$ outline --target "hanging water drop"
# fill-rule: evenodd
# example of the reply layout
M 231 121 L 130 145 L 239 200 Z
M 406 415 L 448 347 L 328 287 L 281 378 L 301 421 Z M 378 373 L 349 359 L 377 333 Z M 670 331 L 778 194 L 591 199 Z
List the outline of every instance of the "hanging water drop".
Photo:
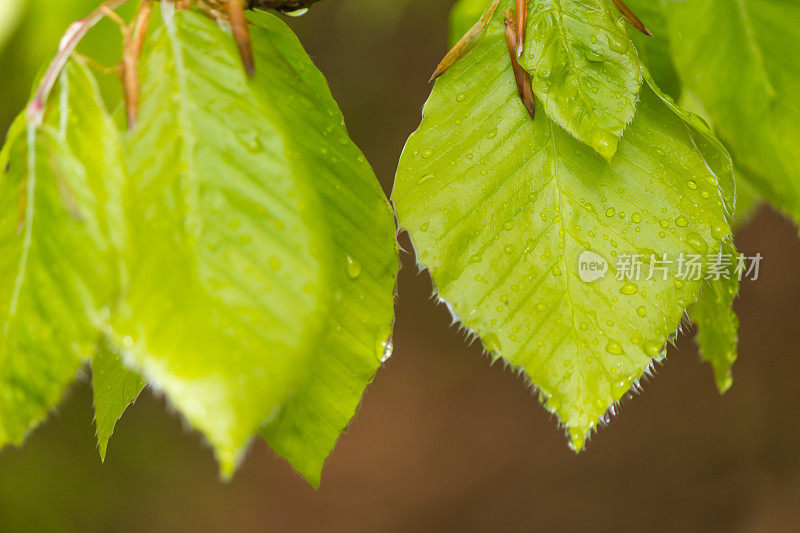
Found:
M 379 358 L 382 363 L 386 362 L 392 355 L 393 351 L 393 340 L 391 335 L 387 340 L 378 344 L 378 354 Z

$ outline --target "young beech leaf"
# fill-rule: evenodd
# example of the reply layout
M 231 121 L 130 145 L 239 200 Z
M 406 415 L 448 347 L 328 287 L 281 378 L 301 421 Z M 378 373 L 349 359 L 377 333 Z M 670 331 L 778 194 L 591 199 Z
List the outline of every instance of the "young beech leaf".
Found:
M 633 117 L 642 80 L 636 50 L 630 40 L 625 21 L 611 1 L 585 0 L 531 0 L 529 4 L 528 27 L 524 53 L 520 59 L 521 65 L 531 73 L 534 92 L 543 104 L 543 108 L 550 118 L 577 138 L 590 146 L 606 159 L 611 159 L 616 151 L 619 139 Z
M 62 87 L 72 84 L 81 90 L 75 98 L 58 99 L 48 109 L 44 125 L 37 129 L 26 123 L 24 114 L 14 123 L 0 159 L 0 224 L 0 446 L 9 442 L 19 444 L 30 429 L 37 424 L 58 401 L 86 357 L 93 352 L 99 329 L 108 314 L 107 304 L 119 291 L 118 262 L 110 235 L 115 232 L 112 221 L 118 210 L 120 176 L 118 168 L 109 168 L 118 153 L 118 139 L 112 134 L 99 137 L 98 132 L 107 132 L 108 115 L 97 97 L 97 89 L 89 73 L 81 65 L 69 64 L 62 78 Z M 74 105 L 81 110 L 72 116 L 81 120 L 60 120 L 67 115 L 60 106 Z
M 289 54 L 285 52 L 287 32 L 273 16 L 265 30 L 252 29 L 257 74 L 246 77 L 232 38 L 201 14 L 173 11 L 172 4 L 162 3 L 164 25 L 155 27 L 142 57 L 140 122 L 128 142 L 131 185 L 126 195 L 131 230 L 126 258 L 131 280 L 124 308 L 115 321 L 115 332 L 125 351 L 125 362 L 133 364 L 212 443 L 223 473 L 230 476 L 251 437 L 268 421 L 278 419 L 329 363 L 358 374 L 360 391 L 378 366 L 374 322 L 338 334 L 344 339 L 335 355 L 325 351 L 320 339 L 330 337 L 336 314 L 376 315 L 385 342 L 391 324 L 393 283 L 396 264 L 393 221 L 373 174 L 344 132 L 338 111 L 330 98 L 307 96 L 323 82 L 294 39 Z M 324 401 L 338 402 L 335 392 L 354 383 L 352 379 L 321 392 Z M 370 347 L 371 362 L 359 360 L 361 343 Z
M 530 0 L 524 53 L 519 61 L 531 73 L 534 93 L 543 103 L 544 110 L 555 122 L 609 160 L 614 154 L 620 137 L 633 116 L 642 80 L 636 50 L 631 43 L 624 20 L 610 0 Z M 488 2 L 482 0 L 461 0 L 453 8 L 450 18 L 450 42 L 455 41 L 468 30 L 485 9 Z M 515 9 L 515 0 L 502 0 L 494 18 L 502 20 L 502 13 L 507 9 Z
M 284 457 L 316 487 L 319 483 L 323 463 L 355 412 L 365 388 L 371 381 L 380 363 L 391 355 L 394 285 L 399 266 L 393 214 L 374 174 L 361 153 L 349 137 L 340 111 L 323 76 L 313 64 L 294 34 L 278 17 L 265 13 L 252 16 L 251 36 L 257 64 L 266 66 L 256 79 L 256 96 L 266 105 L 276 106 L 275 112 L 290 128 L 293 160 L 313 184 L 324 206 L 318 213 L 327 229 L 327 273 L 334 299 L 320 335 L 314 343 L 311 374 L 292 395 L 276 417 L 263 427 L 262 433 L 276 452 Z M 287 95 L 293 95 L 292 105 L 278 105 Z M 288 77 L 285 68 L 291 65 L 295 75 Z
M 800 40 L 800 1 L 712 0 L 665 0 L 664 5 L 674 62 L 685 86 L 699 98 L 737 163 L 753 179 L 752 183 L 761 194 L 800 223 L 800 99 L 800 54 L 794 53 Z
M 138 397 L 146 384 L 138 374 L 128 369 L 121 360 L 122 353 L 105 335 L 98 343 L 97 349 L 92 359 L 92 382 L 98 443 L 101 460 L 105 460 L 108 443 L 116 424 L 126 410 Z
M 688 273 L 679 258 L 699 255 L 701 265 L 731 239 L 727 212 L 732 196 L 732 176 L 717 176 L 710 171 L 728 156 L 719 145 L 706 138 L 649 85 L 643 88 L 636 114 L 610 163 L 568 134 L 543 112 L 531 120 L 519 99 L 507 55 L 501 20 L 493 22 L 481 43 L 438 82 L 424 109 L 422 124 L 408 142 L 401 159 L 393 197 L 400 224 L 410 232 L 421 264 L 429 268 L 440 294 L 464 326 L 481 337 L 487 351 L 526 372 L 548 406 L 567 427 L 573 448 L 581 449 L 591 429 L 656 360 L 663 358 L 665 346 L 678 328 L 686 309 L 700 296 L 702 274 Z M 642 262 L 638 276 L 630 267 L 634 255 Z

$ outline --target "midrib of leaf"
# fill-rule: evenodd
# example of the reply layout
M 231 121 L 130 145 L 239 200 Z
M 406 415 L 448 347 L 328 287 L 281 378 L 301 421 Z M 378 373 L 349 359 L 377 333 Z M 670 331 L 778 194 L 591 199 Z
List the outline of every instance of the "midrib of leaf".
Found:
M 564 276 L 565 293 L 570 309 L 570 314 L 572 321 L 572 327 L 567 329 L 565 336 L 571 336 L 576 345 L 576 357 L 582 358 L 582 351 L 583 343 L 575 333 L 578 329 L 578 322 L 575 316 L 575 308 L 574 303 L 570 289 L 570 279 L 574 272 L 570 267 L 570 262 L 566 253 L 566 244 L 562 249 L 562 255 L 564 262 L 565 271 Z M 558 196 L 559 210 L 559 218 L 564 241 L 570 236 L 568 226 L 564 218 L 564 208 L 563 201 L 565 196 L 558 175 L 559 156 L 556 141 L 556 132 L 554 127 L 552 121 L 548 121 L 551 133 L 551 140 L 553 151 L 553 177 L 552 181 L 555 185 Z M 556 351 L 559 343 L 558 342 L 543 363 L 544 365 Z M 529 335 L 524 344 L 527 346 L 536 334 L 535 330 Z M 547 270 L 547 276 L 551 270 Z M 573 444 L 576 442 L 573 436 Z M 545 319 L 540 322 L 544 323 Z
M 196 189 L 194 185 L 198 181 L 192 155 L 196 140 L 190 125 L 191 121 L 187 105 L 189 94 L 186 78 L 186 70 L 183 57 L 183 49 L 177 35 L 177 29 L 175 23 L 175 5 L 170 2 L 161 2 L 161 9 L 163 21 L 173 54 L 175 71 L 178 82 L 177 88 L 179 92 L 177 100 L 179 121 L 179 125 L 181 129 L 181 159 L 185 166 L 185 170 L 179 174 L 186 194 L 181 197 L 185 199 L 183 203 L 183 224 L 184 238 L 192 233 L 190 226 L 193 214 L 198 212 Z

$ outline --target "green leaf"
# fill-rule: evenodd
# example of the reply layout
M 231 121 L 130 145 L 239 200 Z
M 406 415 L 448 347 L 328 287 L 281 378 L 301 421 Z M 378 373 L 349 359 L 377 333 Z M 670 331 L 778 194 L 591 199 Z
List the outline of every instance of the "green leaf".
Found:
M 725 241 L 716 256 L 710 256 L 709 261 L 717 265 L 717 273 L 712 274 L 713 283 L 704 285 L 697 302 L 689 308 L 688 314 L 698 328 L 696 338 L 701 358 L 712 366 L 716 384 L 720 393 L 726 392 L 733 383 L 731 369 L 737 358 L 739 320 L 733 309 L 733 303 L 739 292 L 740 269 L 744 268 L 744 257 L 738 254 L 732 242 Z M 718 180 L 724 211 L 727 219 L 734 229 L 747 217 L 757 202 L 745 191 L 743 199 L 741 192 L 746 183 L 742 179 L 741 172 L 737 172 L 729 155 L 723 146 L 710 132 L 709 119 L 701 105 L 688 90 L 682 92 L 681 107 L 676 106 L 670 97 L 657 90 L 664 102 L 689 123 L 694 125 L 693 142 Z M 646 73 L 649 82 L 654 87 L 650 74 Z
M 697 326 L 696 340 L 702 359 L 711 364 L 718 389 L 721 393 L 728 391 L 733 382 L 731 368 L 737 357 L 739 319 L 731 307 L 739 291 L 739 281 L 737 268 L 743 268 L 738 263 L 739 256 L 733 246 L 726 243 L 721 251 L 720 264 L 727 258 L 731 259 L 724 269 L 724 276 L 712 283 L 705 285 L 698 301 L 689 311 L 690 316 Z
M 619 13 L 611 1 L 563 0 L 530 0 L 526 44 L 520 63 L 532 76 L 533 90 L 549 117 L 577 138 L 592 147 L 608 160 L 615 154 L 619 140 L 633 116 L 642 81 L 638 58 Z M 512 7 L 515 1 L 509 0 L 506 7 Z
M 424 109 L 421 127 L 409 139 L 400 162 L 393 198 L 400 224 L 410 232 L 421 263 L 428 267 L 440 294 L 464 326 L 480 336 L 487 351 L 526 372 L 548 406 L 569 430 L 571 445 L 580 450 L 593 427 L 664 352 L 665 345 L 678 328 L 687 307 L 698 299 L 702 282 L 679 274 L 676 263 L 681 255 L 715 255 L 731 237 L 725 207 L 733 188 L 732 176 L 716 176 L 709 171 L 730 158 L 713 139 L 704 137 L 699 119 L 681 113 L 648 86 L 643 88 L 636 114 L 609 163 L 540 113 L 532 122 L 519 99 L 507 53 L 502 21 L 494 20 L 483 40 L 437 83 Z M 672 261 L 665 281 L 660 272 L 647 280 L 647 263 L 638 282 L 615 279 L 621 271 L 620 258 L 636 254 L 647 257 L 664 254 Z M 592 282 L 582 280 L 577 269 L 581 258 L 608 265 L 608 273 Z
M 730 149 L 737 164 L 752 178 L 756 191 L 800 222 L 800 135 L 796 124 L 800 123 L 800 55 L 793 53 L 800 38 L 800 3 L 750 0 L 667 0 L 665 6 L 674 61 L 684 85 L 702 101 L 722 139 Z
M 96 96 L 96 88 L 89 74 L 81 66 L 69 65 L 65 78 L 83 91 L 74 99 L 65 97 L 49 108 L 46 123 L 38 129 L 22 115 L 13 126 L 0 159 L 0 168 L 5 169 L 0 182 L 0 355 L 0 445 L 21 443 L 28 431 L 41 421 L 58 401 L 83 362 L 93 351 L 99 328 L 104 324 L 109 312 L 106 304 L 119 290 L 119 278 L 113 247 L 109 243 L 109 213 L 118 208 L 113 199 L 119 196 L 110 191 L 119 184 L 114 170 L 98 174 L 119 147 L 115 137 L 92 137 L 110 119 Z M 52 122 L 64 123 L 55 117 L 67 115 L 59 107 L 71 101 L 81 104 L 80 120 L 68 120 L 69 129 L 53 127 Z M 77 138 L 87 139 L 83 146 L 72 143 Z
M 725 241 L 717 256 L 708 258 L 712 262 L 717 263 L 722 274 L 714 275 L 714 283 L 704 285 L 698 300 L 687 312 L 698 328 L 696 338 L 701 358 L 711 364 L 718 389 L 722 394 L 732 386 L 731 368 L 737 357 L 739 320 L 733 309 L 733 303 L 739 292 L 739 259 L 743 257 L 738 255 L 732 243 Z M 754 208 L 756 201 L 746 192 L 742 199 L 742 186 L 746 186 L 724 147 L 710 132 L 710 120 L 702 106 L 690 91 L 682 91 L 681 106 L 677 107 L 670 97 L 661 93 L 664 102 L 691 123 L 698 134 L 693 136 L 693 142 L 705 159 L 706 164 L 717 177 L 720 185 L 720 194 L 728 221 L 735 228 Z M 648 72 L 645 77 L 653 84 Z
M 127 194 L 131 231 L 127 262 L 131 276 L 125 311 L 114 326 L 126 353 L 125 361 L 134 365 L 154 388 L 162 389 L 184 417 L 212 443 L 224 475 L 231 475 L 250 439 L 262 426 L 283 416 L 327 364 L 339 364 L 365 378 L 359 355 L 360 344 L 370 345 L 372 373 L 379 364 L 369 326 L 354 328 L 338 353 L 319 353 L 337 312 L 353 312 L 358 319 L 372 312 L 384 320 L 383 335 L 389 335 L 395 256 L 392 219 L 369 167 L 343 131 L 341 117 L 329 96 L 309 97 L 323 82 L 294 39 L 287 53 L 287 31 L 269 14 L 264 30 L 252 29 L 258 72 L 252 80 L 245 75 L 232 38 L 203 16 L 190 12 L 172 13 L 172 4 L 162 3 L 164 25 L 155 29 L 141 63 L 142 103 L 138 128 L 130 139 L 129 167 L 133 182 Z M 363 279 L 373 294 L 351 281 Z M 350 273 L 343 287 L 340 272 Z M 332 393 L 325 400 L 339 401 Z M 351 380 L 336 387 L 353 386 Z
M 122 352 L 110 342 L 106 337 L 99 341 L 97 350 L 92 360 L 92 381 L 98 444 L 101 460 L 105 460 L 108 443 L 117 422 L 126 410 L 138 397 L 146 384 L 138 374 L 128 369 L 121 360 Z
M 157 28 L 147 43 L 141 65 L 141 107 L 138 127 L 127 143 L 131 186 L 125 193 L 131 230 L 126 260 L 131 277 L 123 311 L 114 317 L 114 329 L 127 358 L 155 389 L 163 390 L 173 404 L 212 443 L 224 475 L 232 474 L 248 442 L 261 424 L 280 407 L 297 383 L 309 359 L 310 339 L 317 335 L 323 323 L 316 310 L 323 306 L 326 290 L 318 252 L 316 202 L 286 158 L 287 144 L 269 109 L 258 104 L 228 35 L 198 14 L 181 12 L 174 16 L 171 4 L 163 3 L 165 24 Z
M 643 74 L 649 86 L 658 98 L 676 115 L 683 119 L 686 132 L 689 136 L 695 149 L 702 158 L 705 165 L 716 180 L 718 188 L 719 204 L 728 223 L 733 223 L 736 206 L 736 187 L 734 166 L 730 156 L 721 142 L 714 136 L 710 126 L 702 116 L 680 106 L 656 84 L 650 72 L 643 66 Z M 691 189 L 694 185 L 686 183 Z
M 294 94 L 302 105 L 282 106 L 279 111 L 285 123 L 292 125 L 293 142 L 299 152 L 325 208 L 319 212 L 328 231 L 330 269 L 328 282 L 336 289 L 332 306 L 316 344 L 311 376 L 294 394 L 275 419 L 264 427 L 262 433 L 276 452 L 286 458 L 313 485 L 318 486 L 323 463 L 355 412 L 365 388 L 373 378 L 380 363 L 390 355 L 395 280 L 399 266 L 393 214 L 373 172 L 356 146 L 350 140 L 340 112 L 321 73 L 317 70 L 291 30 L 277 17 L 262 13 L 251 19 L 257 24 L 250 29 L 258 65 L 264 65 L 264 77 L 259 80 L 258 94 L 261 99 L 278 101 L 286 94 Z M 290 65 L 303 79 L 287 78 L 275 65 Z
M 529 5 L 526 49 L 519 62 L 533 75 L 532 82 L 534 93 L 544 104 L 544 110 L 552 119 L 577 138 L 590 145 L 607 159 L 615 153 L 619 138 L 634 114 L 638 94 L 642 81 L 635 48 L 631 44 L 624 22 L 620 21 L 619 13 L 611 2 L 589 2 L 578 0 L 532 0 Z M 486 9 L 486 0 L 460 0 L 454 7 L 450 16 L 450 42 L 454 42 L 470 28 Z M 502 11 L 514 8 L 515 1 L 510 0 L 501 4 L 494 18 L 502 20 Z

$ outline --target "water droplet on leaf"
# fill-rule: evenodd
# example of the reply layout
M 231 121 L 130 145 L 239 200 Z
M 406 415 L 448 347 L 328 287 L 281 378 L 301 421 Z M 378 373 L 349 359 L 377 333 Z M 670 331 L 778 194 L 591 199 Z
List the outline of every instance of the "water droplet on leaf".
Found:
M 361 274 L 362 270 L 362 266 L 358 261 L 351 257 L 347 255 L 346 262 L 346 270 L 348 275 L 350 279 L 357 279 Z

